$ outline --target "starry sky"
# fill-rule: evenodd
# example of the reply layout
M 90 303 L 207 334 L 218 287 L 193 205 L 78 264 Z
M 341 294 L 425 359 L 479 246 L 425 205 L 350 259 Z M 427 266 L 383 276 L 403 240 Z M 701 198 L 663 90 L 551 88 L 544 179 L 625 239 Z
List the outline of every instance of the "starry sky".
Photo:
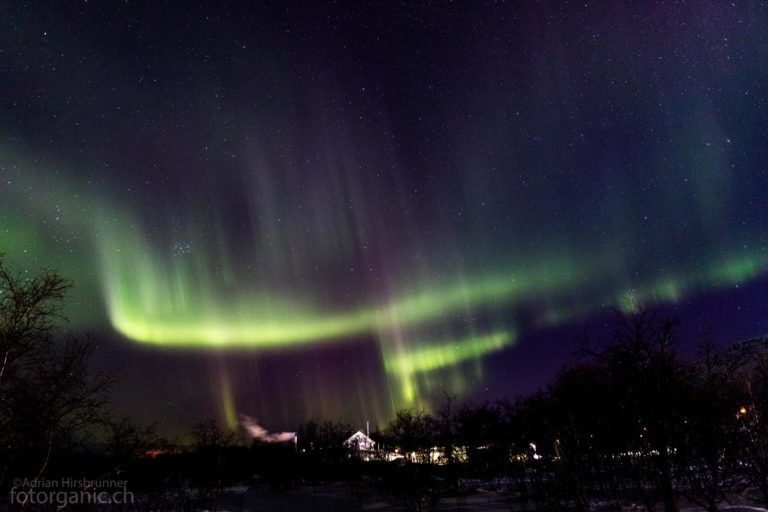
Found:
M 51 266 L 75 282 L 67 304 L 68 330 L 95 333 L 101 341 L 96 364 L 124 369 L 125 378 L 115 391 L 114 410 L 179 431 L 207 417 L 234 426 L 240 413 L 257 418 L 269 428 L 287 429 L 312 416 L 383 426 L 400 407 L 434 407 L 444 392 L 480 401 L 529 392 L 546 383 L 572 354 L 574 337 L 586 330 L 604 330 L 611 311 L 646 305 L 683 318 L 684 346 L 705 334 L 725 343 L 768 332 L 768 6 L 759 2 L 673 2 L 634 5 L 580 2 L 476 2 L 183 3 L 159 2 L 3 3 L 0 7 L 0 249 L 19 274 Z

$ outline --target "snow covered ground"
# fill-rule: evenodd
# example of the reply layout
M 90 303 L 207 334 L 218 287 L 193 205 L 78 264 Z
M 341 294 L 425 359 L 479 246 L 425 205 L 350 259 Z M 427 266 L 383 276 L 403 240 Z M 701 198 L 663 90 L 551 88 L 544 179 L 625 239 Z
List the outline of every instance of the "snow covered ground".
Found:
M 510 496 L 500 492 L 480 489 L 466 496 L 452 497 L 445 497 L 434 503 L 406 501 L 389 496 L 374 487 L 364 486 L 352 486 L 341 482 L 313 485 L 306 485 L 287 490 L 276 490 L 267 486 L 230 488 L 224 494 L 217 510 L 224 512 L 349 512 L 356 511 L 389 512 L 408 510 L 424 510 L 466 512 L 529 512 L 539 510 L 535 505 L 515 503 Z M 724 503 L 719 510 L 731 512 L 768 512 L 768 509 L 754 506 L 730 504 Z M 643 511 L 641 507 L 629 504 L 619 509 L 595 502 L 593 510 L 622 512 Z M 701 508 L 681 501 L 680 512 L 702 511 Z

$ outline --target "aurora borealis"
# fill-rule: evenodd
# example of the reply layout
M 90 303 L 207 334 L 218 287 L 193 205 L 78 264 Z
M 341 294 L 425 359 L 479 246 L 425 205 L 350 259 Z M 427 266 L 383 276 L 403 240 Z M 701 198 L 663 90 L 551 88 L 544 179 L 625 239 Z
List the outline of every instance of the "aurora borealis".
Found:
M 300 7 L 277 3 L 254 6 L 84 3 L 73 7 L 3 4 L 0 12 L 0 249 L 20 272 L 52 267 L 74 281 L 67 328 L 99 334 L 103 361 L 124 364 L 128 373 L 117 406 L 177 427 L 213 415 L 232 425 L 239 413 L 263 420 L 271 430 L 291 429 L 310 415 L 384 424 L 399 407 L 433 407 L 443 391 L 485 399 L 521 392 L 521 380 L 541 385 L 573 348 L 562 341 L 611 308 L 656 305 L 727 326 L 732 337 L 763 334 L 768 310 L 768 114 L 768 10 L 761 4 L 635 5 L 461 3 L 387 4 L 339 3 Z M 552 359 L 550 365 L 526 365 L 532 356 Z

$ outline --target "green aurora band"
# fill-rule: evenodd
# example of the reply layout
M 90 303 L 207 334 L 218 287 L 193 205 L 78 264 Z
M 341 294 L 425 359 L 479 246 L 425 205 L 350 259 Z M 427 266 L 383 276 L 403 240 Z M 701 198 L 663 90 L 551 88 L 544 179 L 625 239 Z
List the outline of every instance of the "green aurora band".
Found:
M 392 411 L 403 406 L 430 405 L 422 396 L 450 382 L 450 389 L 459 392 L 470 388 L 469 373 L 479 379 L 482 374 L 481 360 L 488 354 L 512 347 L 516 336 L 514 310 L 530 304 L 537 305 L 539 326 L 565 323 L 606 307 L 626 308 L 639 303 L 674 302 L 694 291 L 745 283 L 768 270 L 768 256 L 760 250 L 704 260 L 692 270 L 663 276 L 649 276 L 628 286 L 623 260 L 610 254 L 553 257 L 547 254 L 471 274 L 446 270 L 435 277 L 425 272 L 393 279 L 408 286 L 391 289 L 373 299 L 363 291 L 345 304 L 334 303 L 312 293 L 312 288 L 288 287 L 286 291 L 258 282 L 258 276 L 244 276 L 234 263 L 214 272 L 214 259 L 206 250 L 196 254 L 160 249 L 139 218 L 117 200 L 105 201 L 111 194 L 56 178 L 56 173 L 46 172 L 45 185 L 28 178 L 35 173 L 17 172 L 15 180 L 3 184 L 0 217 L 10 220 L 0 228 L 0 247 L 16 264 L 35 262 L 75 277 L 79 288 L 69 314 L 77 328 L 93 327 L 100 321 L 92 302 L 102 302 L 111 326 L 128 339 L 162 348 L 205 350 L 283 350 L 308 344 L 337 342 L 354 337 L 377 338 L 383 367 L 390 381 Z M 224 416 L 228 425 L 236 421 L 236 406 L 225 369 L 220 384 Z M 6 154 L 6 166 L 43 168 L 47 165 Z M 481 311 L 492 319 L 478 325 L 473 319 Z M 228 252 L 223 242 L 217 253 Z

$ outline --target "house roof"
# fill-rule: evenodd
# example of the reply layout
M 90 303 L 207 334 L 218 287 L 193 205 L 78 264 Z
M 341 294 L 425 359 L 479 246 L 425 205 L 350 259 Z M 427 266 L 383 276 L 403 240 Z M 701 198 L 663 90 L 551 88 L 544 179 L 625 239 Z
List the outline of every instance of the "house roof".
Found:
M 354 443 L 358 444 L 363 443 L 376 443 L 371 438 L 361 431 L 359 430 L 353 434 L 345 442 L 345 444 L 349 444 Z

